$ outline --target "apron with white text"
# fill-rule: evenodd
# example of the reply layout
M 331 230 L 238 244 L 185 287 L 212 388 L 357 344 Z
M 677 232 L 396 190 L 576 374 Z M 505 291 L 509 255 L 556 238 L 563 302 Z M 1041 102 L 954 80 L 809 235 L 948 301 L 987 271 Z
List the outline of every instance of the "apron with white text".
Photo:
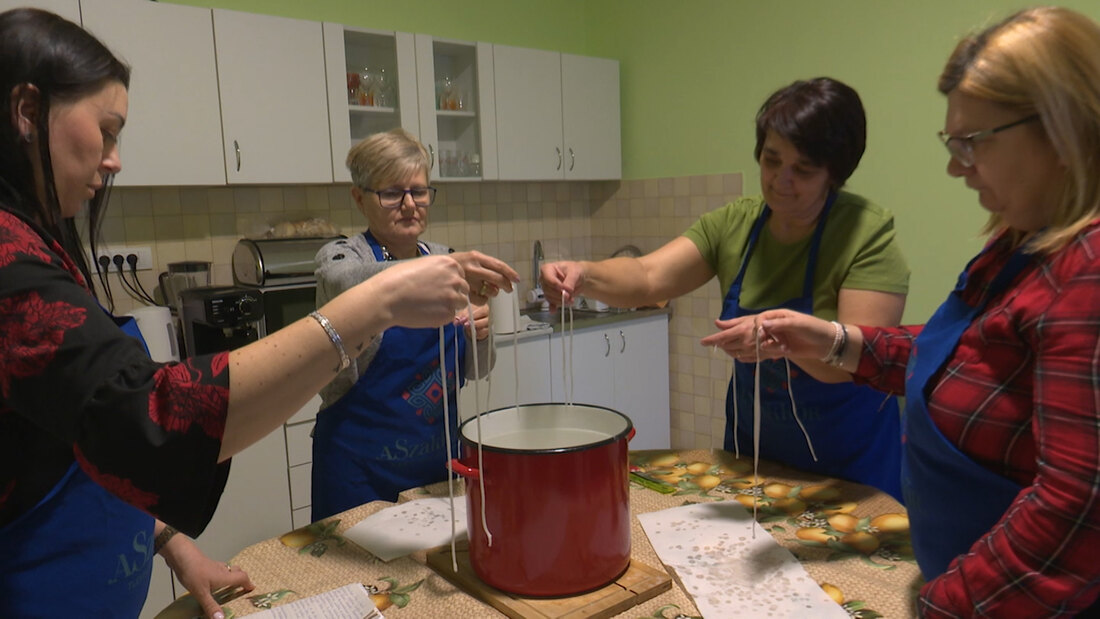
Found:
M 439 364 L 439 330 L 434 328 L 391 327 L 384 332 L 379 348 L 366 370 L 351 389 L 332 405 L 318 413 L 313 434 L 312 491 L 312 519 L 316 521 L 374 500 L 395 501 L 399 492 L 446 479 L 447 446 L 443 404 L 444 393 Z M 451 449 L 457 454 L 457 391 L 463 376 L 455 365 L 456 327 L 450 323 L 444 327 L 447 398 L 451 419 Z M 458 360 L 464 359 L 467 344 L 464 329 L 458 329 Z M 380 244 L 367 232 L 366 236 L 378 261 L 384 260 Z M 428 254 L 428 248 L 420 243 L 421 253 Z
M 154 518 L 122 501 L 99 486 L 74 462 L 63 477 L 37 505 L 0 530 L 0 617 L 89 617 L 138 617 L 145 602 L 152 573 Z M 125 333 L 143 341 L 133 319 L 114 318 Z
M 760 404 L 761 411 L 760 456 L 803 470 L 846 479 L 876 487 L 887 492 L 900 501 L 900 418 L 896 400 L 869 387 L 852 383 L 825 384 L 810 376 L 794 363 L 790 363 L 791 380 L 788 386 L 786 363 L 781 359 L 752 363 L 734 362 L 735 381 L 731 379 L 726 400 L 727 427 L 723 449 L 733 452 L 736 445 L 742 453 L 753 454 L 753 417 L 755 372 L 758 366 L 761 373 Z M 785 308 L 807 314 L 813 314 L 813 283 L 823 231 L 836 194 L 830 193 L 813 235 L 804 277 L 802 295 L 769 308 L 749 309 L 740 306 L 741 288 L 748 264 L 771 210 L 766 204 L 753 225 L 740 269 L 724 300 L 721 318 L 725 320 L 779 308 Z M 795 417 L 795 411 L 805 427 L 817 456 L 815 461 Z M 734 398 L 737 398 L 738 415 L 734 416 Z M 797 409 L 791 406 L 792 395 Z

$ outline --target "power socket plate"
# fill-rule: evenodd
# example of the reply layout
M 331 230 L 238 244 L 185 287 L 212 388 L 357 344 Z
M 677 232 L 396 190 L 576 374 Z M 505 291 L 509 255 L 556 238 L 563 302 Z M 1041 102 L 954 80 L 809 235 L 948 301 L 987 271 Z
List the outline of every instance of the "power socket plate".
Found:
M 114 265 L 113 258 L 116 254 L 121 256 L 125 259 L 129 254 L 133 254 L 137 256 L 137 263 L 136 267 L 137 271 L 150 270 L 154 269 L 151 252 L 151 247 L 147 246 L 132 246 L 110 245 L 108 246 L 101 246 L 97 248 L 99 256 L 106 256 L 110 261 L 110 272 L 117 273 L 116 267 Z M 126 271 L 130 270 L 129 264 L 124 262 L 123 266 Z M 92 265 L 93 270 L 96 267 Z

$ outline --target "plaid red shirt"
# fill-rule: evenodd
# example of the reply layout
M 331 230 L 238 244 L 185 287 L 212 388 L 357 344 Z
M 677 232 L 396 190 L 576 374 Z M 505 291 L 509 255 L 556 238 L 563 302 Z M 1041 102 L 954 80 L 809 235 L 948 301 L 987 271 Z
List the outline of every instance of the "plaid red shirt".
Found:
M 929 414 L 946 439 L 982 466 L 1024 486 L 998 525 L 974 544 L 968 553 L 952 561 L 946 573 L 923 586 L 918 603 L 922 617 L 1041 617 L 1072 616 L 1095 602 L 1100 594 L 1100 386 L 1100 220 L 1095 220 L 1070 245 L 1028 267 L 1007 291 L 991 299 L 986 308 L 962 334 L 957 347 L 926 393 Z M 861 328 L 866 342 L 856 379 L 886 390 L 903 393 L 906 362 L 920 325 L 894 328 Z M 1001 238 L 971 266 L 963 298 L 972 306 L 979 300 L 1013 251 Z

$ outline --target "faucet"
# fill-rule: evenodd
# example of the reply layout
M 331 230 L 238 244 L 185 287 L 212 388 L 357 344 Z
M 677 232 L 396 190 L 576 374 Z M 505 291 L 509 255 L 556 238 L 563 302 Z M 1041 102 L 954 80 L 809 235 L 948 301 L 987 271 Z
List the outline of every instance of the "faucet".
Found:
M 545 258 L 540 240 L 534 241 L 532 265 L 532 287 L 528 294 L 528 300 L 530 304 L 536 304 L 544 308 L 547 306 L 544 294 L 540 284 L 540 275 L 541 265 Z
M 542 245 L 540 240 L 536 240 L 534 243 L 533 254 L 533 279 L 532 288 L 541 288 L 539 282 L 541 265 L 544 260 L 544 255 Z

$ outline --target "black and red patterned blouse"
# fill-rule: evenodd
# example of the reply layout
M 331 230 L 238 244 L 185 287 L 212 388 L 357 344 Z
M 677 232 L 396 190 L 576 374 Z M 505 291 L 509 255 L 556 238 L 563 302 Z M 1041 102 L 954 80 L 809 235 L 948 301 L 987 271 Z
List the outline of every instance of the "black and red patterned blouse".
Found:
M 212 516 L 228 476 L 229 465 L 217 463 L 227 412 L 229 392 L 228 352 L 163 365 L 152 361 L 137 340 L 123 333 L 90 292 L 79 270 L 57 242 L 37 226 L 0 208 L 0 528 L 34 507 L 54 486 L 75 460 L 93 480 L 129 503 L 194 536 L 204 528 Z

